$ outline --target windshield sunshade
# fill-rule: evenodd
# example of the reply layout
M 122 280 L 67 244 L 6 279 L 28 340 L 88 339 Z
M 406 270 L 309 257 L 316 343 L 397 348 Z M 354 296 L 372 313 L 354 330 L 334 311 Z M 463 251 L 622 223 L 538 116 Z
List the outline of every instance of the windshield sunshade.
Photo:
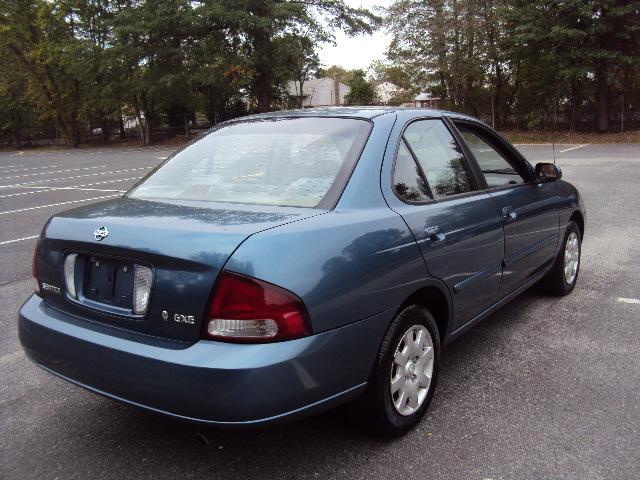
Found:
M 370 130 L 370 123 L 363 120 L 335 118 L 283 118 L 273 120 L 251 121 L 232 124 L 215 130 L 178 153 L 128 193 L 130 197 L 144 199 L 172 199 L 304 207 L 325 207 L 331 204 L 340 193 L 355 163 Z

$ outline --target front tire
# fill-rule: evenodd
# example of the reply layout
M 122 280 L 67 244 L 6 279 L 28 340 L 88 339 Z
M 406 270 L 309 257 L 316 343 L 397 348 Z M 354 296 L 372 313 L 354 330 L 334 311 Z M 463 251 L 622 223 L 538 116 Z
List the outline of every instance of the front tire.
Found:
M 384 337 L 366 392 L 360 402 L 360 416 L 366 427 L 381 435 L 396 437 L 405 433 L 416 425 L 424 415 L 432 399 L 437 384 L 440 359 L 440 337 L 435 320 L 427 309 L 418 305 L 410 305 L 397 314 Z
M 569 221 L 565 233 L 564 239 L 552 270 L 548 274 L 544 283 L 550 293 L 559 296 L 563 296 L 569 294 L 575 287 L 578 277 L 580 264 L 581 248 L 581 235 L 580 230 L 574 221 Z

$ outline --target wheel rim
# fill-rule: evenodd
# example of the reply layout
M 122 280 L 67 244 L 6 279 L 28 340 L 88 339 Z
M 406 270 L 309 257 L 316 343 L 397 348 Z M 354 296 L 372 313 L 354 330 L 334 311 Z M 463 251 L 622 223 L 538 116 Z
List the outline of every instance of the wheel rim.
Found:
M 571 232 L 566 241 L 564 256 L 564 277 L 567 284 L 571 285 L 575 281 L 578 271 L 580 256 L 580 248 L 578 236 L 575 232 Z
M 428 393 L 433 373 L 434 357 L 433 339 L 427 328 L 421 325 L 414 325 L 408 329 L 400 339 L 394 353 L 390 377 L 390 390 L 392 402 L 397 412 L 404 416 L 410 415 L 417 411 L 424 402 Z

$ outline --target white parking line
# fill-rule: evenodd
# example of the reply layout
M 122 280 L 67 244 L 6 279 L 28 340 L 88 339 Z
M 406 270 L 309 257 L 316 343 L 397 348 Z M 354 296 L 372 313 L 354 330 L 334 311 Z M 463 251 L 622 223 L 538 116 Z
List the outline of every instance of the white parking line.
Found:
M 52 207 L 83 202 L 105 199 L 107 198 L 120 197 L 120 194 L 115 194 L 113 195 L 109 195 L 84 199 L 62 202 L 46 205 L 26 208 L 9 211 L 0 212 L 0 215 L 10 214 L 23 212 Z
M 47 172 L 41 172 L 12 176 L 4 177 L 0 177 L 0 180 L 16 178 L 21 178 L 40 175 L 45 175 L 61 173 L 78 171 L 87 170 L 91 170 L 103 168 L 107 168 L 107 165 L 98 165 L 100 166 L 85 167 L 69 169 L 60 170 Z
M 18 164 L 16 165 L 0 165 L 0 168 L 8 168 L 21 167 L 25 166 L 22 164 Z
M 0 195 L 0 198 L 4 198 L 34 194 L 44 193 L 58 190 L 75 189 L 81 190 L 85 187 L 107 184 L 112 183 L 116 183 L 134 180 L 138 180 L 143 177 L 129 177 L 131 178 L 118 179 L 91 183 L 65 187 L 32 186 L 17 187 L 24 189 L 33 189 L 33 191 L 22 192 L 3 195 Z M 121 190 L 112 190 L 115 191 L 123 191 Z
M 45 166 L 37 167 L 25 168 L 10 170 L 4 170 L 0 171 L 1 174 L 8 173 L 17 172 L 35 170 L 43 169 L 58 168 L 62 167 L 64 165 L 53 165 L 51 166 Z
M 622 298 L 618 298 L 618 302 L 622 303 L 635 304 L 640 304 L 640 299 L 632 298 L 624 298 L 620 297 Z
M 0 185 L 0 188 L 20 188 L 23 186 L 58 181 L 80 178 L 95 176 L 106 175 L 126 172 L 142 170 L 149 170 L 156 167 L 154 166 L 147 167 L 140 167 L 136 168 L 94 173 L 75 176 L 58 178 L 41 180 L 14 184 L 4 185 Z
M 569 151 L 581 148 L 588 146 L 590 144 L 583 144 L 585 145 L 581 145 L 577 146 L 562 150 L 560 150 L 560 153 L 564 153 Z
M 169 148 L 159 146 L 157 147 L 134 147 L 124 148 L 102 149 L 86 149 L 64 150 L 49 150 L 34 152 L 21 151 L 11 154 L 13 156 L 21 156 L 25 155 L 34 156 L 59 155 L 92 155 L 98 153 L 108 153 L 131 152 L 154 152 L 172 150 Z
M 4 245 L 18 242 L 32 239 L 37 238 L 40 236 L 38 235 L 34 235 L 32 236 L 24 237 L 16 239 L 0 242 L 0 245 Z

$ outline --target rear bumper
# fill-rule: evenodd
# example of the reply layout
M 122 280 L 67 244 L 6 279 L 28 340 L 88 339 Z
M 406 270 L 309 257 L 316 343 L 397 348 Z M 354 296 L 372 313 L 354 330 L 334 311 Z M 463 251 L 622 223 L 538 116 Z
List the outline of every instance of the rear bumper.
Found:
M 386 315 L 380 314 L 342 328 L 298 340 L 260 345 L 233 344 L 203 340 L 190 345 L 144 336 L 68 315 L 50 307 L 40 298 L 34 295 L 21 308 L 19 318 L 19 338 L 28 356 L 41 367 L 69 381 L 107 397 L 186 420 L 223 426 L 247 426 L 276 423 L 307 415 L 353 399 L 363 391 L 386 326 Z

